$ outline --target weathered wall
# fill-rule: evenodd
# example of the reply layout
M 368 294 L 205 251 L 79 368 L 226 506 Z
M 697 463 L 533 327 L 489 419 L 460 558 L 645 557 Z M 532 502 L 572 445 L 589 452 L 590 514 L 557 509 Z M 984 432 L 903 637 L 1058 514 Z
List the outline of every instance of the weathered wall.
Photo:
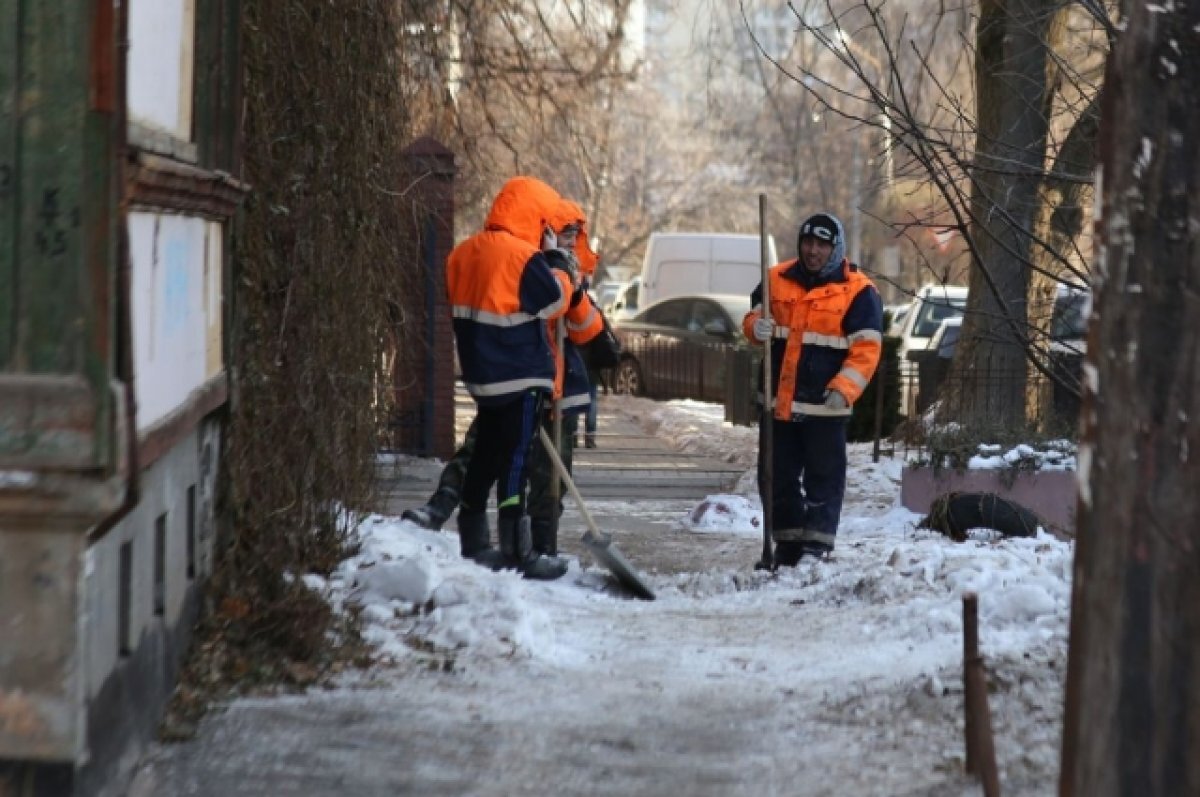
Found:
M 223 369 L 222 342 L 222 267 L 224 234 L 222 225 L 199 217 L 149 212 L 134 212 L 129 215 L 135 387 L 138 398 L 138 431 L 148 429 L 183 404 L 191 393 Z
M 17 337 L 0 335 L 0 433 L 0 507 L 0 794 L 68 796 L 122 794 L 121 777 L 157 726 L 194 619 L 200 588 L 212 568 L 216 479 L 223 437 L 228 229 L 247 188 L 236 179 L 239 0 L 134 0 L 133 4 L 19 0 L 0 3 L 0 190 L 0 221 L 29 217 L 0 231 L 0 330 L 21 330 Z M 19 301 L 1 288 L 21 284 Z M 129 39 L 128 64 L 118 43 Z

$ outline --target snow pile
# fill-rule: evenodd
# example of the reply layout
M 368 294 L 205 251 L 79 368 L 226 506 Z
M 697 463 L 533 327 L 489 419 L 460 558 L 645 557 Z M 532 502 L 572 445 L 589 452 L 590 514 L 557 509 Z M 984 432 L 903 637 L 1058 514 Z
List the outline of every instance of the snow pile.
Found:
M 741 495 L 718 494 L 709 496 L 697 504 L 682 525 L 692 531 L 703 533 L 723 533 L 758 536 L 762 534 L 761 503 L 757 500 Z
M 359 552 L 342 563 L 325 584 L 309 576 L 309 584 L 325 589 L 337 609 L 361 609 L 366 639 L 378 646 L 381 657 L 397 659 L 425 650 L 471 650 L 482 655 L 509 655 L 521 651 L 528 653 L 553 645 L 554 632 L 546 614 L 527 593 L 531 586 L 514 572 L 494 573 L 460 557 L 456 534 L 430 531 L 396 518 L 370 515 L 359 526 Z
M 855 654 L 857 666 L 830 678 L 834 681 L 887 675 L 894 664 L 888 651 L 916 644 L 930 647 L 917 669 L 928 674 L 955 663 L 961 644 L 961 595 L 978 592 L 985 653 L 1009 653 L 1065 642 L 1072 547 L 1052 537 L 968 541 L 957 545 L 936 532 L 914 528 L 919 516 L 899 508 L 881 516 L 847 518 L 833 557 L 768 574 L 724 571 L 648 576 L 660 598 L 654 604 L 631 601 L 613 591 L 606 575 L 571 558 L 568 576 L 549 584 L 522 580 L 515 572 L 496 573 L 459 558 L 455 534 L 425 530 L 393 518 L 372 515 L 361 526 L 359 554 L 343 562 L 325 586 L 338 606 L 361 606 L 366 635 L 386 658 L 396 659 L 436 651 L 454 654 L 460 666 L 473 660 L 516 656 L 576 667 L 596 658 L 610 627 L 626 624 L 641 637 L 655 640 L 664 658 L 695 629 L 679 626 L 679 616 L 720 611 L 736 624 L 755 613 L 757 623 L 795 623 L 803 617 L 801 610 L 838 611 L 859 628 L 855 633 L 808 637 L 807 648 L 816 659 L 839 662 L 862 634 L 883 656 Z M 746 497 L 710 496 L 691 514 L 700 518 L 689 530 L 699 533 L 760 534 L 760 509 Z M 749 655 L 764 672 L 783 672 L 793 666 L 791 649 L 763 645 Z M 710 651 L 703 653 L 706 672 L 725 672 L 747 660 L 729 661 Z

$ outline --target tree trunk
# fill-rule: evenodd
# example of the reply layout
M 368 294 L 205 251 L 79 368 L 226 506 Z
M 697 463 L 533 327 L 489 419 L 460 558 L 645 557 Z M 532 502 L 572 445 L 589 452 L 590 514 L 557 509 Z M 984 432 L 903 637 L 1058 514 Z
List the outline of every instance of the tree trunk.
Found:
M 1200 216 L 1196 198 L 1200 189 L 1200 52 L 1194 37 L 1200 26 L 1200 3 L 1161 6 L 1131 4 L 1129 22 L 1110 59 L 1102 124 L 1103 212 L 1099 230 L 1103 251 L 1093 278 L 1099 294 L 1088 355 L 1095 376 L 1086 380 L 1079 516 L 1060 792 L 1064 795 L 1200 795 L 1200 497 L 1200 292 L 1200 250 L 1195 242 Z
M 1080 394 L 1079 373 L 1065 360 L 1051 356 L 1051 324 L 1058 286 L 1065 282 L 1075 285 L 1086 284 L 1078 239 L 1083 230 L 1084 208 L 1094 199 L 1091 187 L 1083 180 L 1095 170 L 1095 151 L 1099 117 L 1099 98 L 1098 94 L 1083 111 L 1064 140 L 1048 176 L 1041 187 L 1042 204 L 1034 235 L 1040 243 L 1034 248 L 1029 307 L 1030 340 L 1033 358 L 1030 365 L 1031 376 L 1037 378 L 1038 389 L 1030 390 L 1027 408 L 1029 419 L 1043 432 L 1049 432 L 1057 420 L 1053 412 L 1054 394 L 1063 389 L 1076 397 Z
M 961 422 L 976 430 L 1020 428 L 1024 424 L 1025 369 L 1024 341 L 1027 321 L 1027 294 L 1034 225 L 1040 204 L 1039 185 L 1047 150 L 1050 42 L 1059 26 L 1054 5 L 1047 0 L 982 0 L 976 41 L 977 141 L 972 180 L 971 215 L 975 258 L 971 269 L 969 302 L 952 381 L 961 389 L 954 406 Z

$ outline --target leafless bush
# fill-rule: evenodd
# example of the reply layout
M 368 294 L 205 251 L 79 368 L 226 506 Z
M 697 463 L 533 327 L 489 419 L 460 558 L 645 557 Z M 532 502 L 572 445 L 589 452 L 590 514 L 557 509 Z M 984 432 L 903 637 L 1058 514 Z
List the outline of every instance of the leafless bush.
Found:
M 305 587 L 298 577 L 309 572 L 327 573 L 345 554 L 352 521 L 345 508 L 361 505 L 371 492 L 381 404 L 377 397 L 384 339 L 392 328 L 387 307 L 405 289 L 397 252 L 408 250 L 393 207 L 400 150 L 409 138 L 399 10 L 393 0 L 345 0 L 329 3 L 289 0 L 245 0 L 244 7 L 245 178 L 253 190 L 236 229 L 229 333 L 232 386 L 222 499 L 229 527 L 223 530 L 217 566 L 191 684 L 251 678 L 302 682 L 317 676 L 334 620 L 323 599 Z

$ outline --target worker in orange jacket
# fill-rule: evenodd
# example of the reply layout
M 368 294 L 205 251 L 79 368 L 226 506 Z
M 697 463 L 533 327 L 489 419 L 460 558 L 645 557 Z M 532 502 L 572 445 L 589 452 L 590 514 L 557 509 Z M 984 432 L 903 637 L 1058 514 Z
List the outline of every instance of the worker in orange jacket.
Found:
M 554 579 L 566 573 L 566 563 L 540 555 L 533 550 L 530 521 L 525 505 L 530 453 L 545 406 L 552 399 L 560 368 L 549 329 L 585 298 L 574 257 L 558 248 L 552 224 L 562 200 L 551 187 L 533 177 L 515 177 L 506 182 L 494 200 L 483 229 L 454 248 L 447 260 L 446 282 L 463 382 L 478 406 L 476 439 L 463 480 L 458 525 L 462 555 L 492 568 L 518 568 L 527 578 Z M 485 509 L 494 484 L 498 509 L 499 552 L 492 550 Z
M 580 415 L 589 409 L 591 393 L 587 370 L 581 349 L 603 332 L 603 317 L 585 291 L 598 259 L 587 244 L 586 217 L 579 205 L 564 198 L 552 220 L 560 247 L 575 254 L 585 297 L 569 310 L 563 321 L 560 379 L 555 392 L 555 403 L 547 406 L 543 419 L 544 427 L 553 438 L 556 410 L 562 415 L 559 455 L 568 472 L 572 471 L 575 436 Z M 552 462 L 541 447 L 535 446 L 531 459 L 531 472 L 528 502 L 534 551 L 555 558 L 558 552 L 558 529 L 566 487 L 560 483 L 554 488 L 559 476 Z M 558 323 L 551 323 L 549 331 L 557 346 Z
M 846 430 L 852 407 L 871 380 L 880 359 L 882 340 L 882 303 L 873 282 L 845 258 L 845 234 L 841 222 L 829 213 L 818 213 L 805 220 L 799 231 L 799 258 L 774 265 L 769 271 L 770 318 L 762 313 L 762 284 L 751 295 L 752 310 L 743 318 L 743 332 L 753 342 L 769 346 L 773 377 L 771 414 L 772 450 L 770 491 L 776 563 L 794 567 L 804 555 L 819 557 L 833 550 L 845 491 L 847 459 Z M 760 445 L 760 494 L 765 494 L 764 472 Z
M 573 460 L 573 440 L 572 423 L 577 423 L 577 414 L 588 408 L 589 393 L 586 372 L 578 353 L 578 347 L 588 345 L 603 329 L 603 319 L 586 294 L 586 283 L 599 260 L 588 244 L 586 233 L 586 218 L 578 204 L 561 198 L 549 222 L 555 234 L 557 248 L 574 253 L 584 294 L 578 303 L 568 309 L 565 319 L 566 338 L 555 390 L 568 434 L 563 439 L 560 456 L 569 471 Z M 531 519 L 531 536 L 534 551 L 554 558 L 557 554 L 557 521 L 561 511 L 562 488 L 556 503 L 553 496 L 553 479 L 558 477 L 539 443 L 534 442 L 530 454 L 531 467 L 526 507 Z M 437 487 L 423 505 L 404 510 L 401 517 L 427 529 L 439 530 L 458 507 L 461 500 L 466 469 L 475 449 L 479 425 L 478 416 L 469 426 L 461 445 L 442 470 Z M 557 321 L 548 321 L 547 336 L 557 359 Z M 548 404 L 542 418 L 548 431 L 552 428 L 550 410 L 553 404 Z

